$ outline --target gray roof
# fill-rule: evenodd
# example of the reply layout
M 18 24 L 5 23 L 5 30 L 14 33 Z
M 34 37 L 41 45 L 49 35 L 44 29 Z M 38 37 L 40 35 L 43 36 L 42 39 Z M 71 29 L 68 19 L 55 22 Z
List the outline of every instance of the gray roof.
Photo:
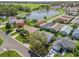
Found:
M 48 43 L 56 36 L 54 34 L 47 32 L 43 32 L 45 35 L 47 39 L 47 43 Z
M 6 19 L 5 18 L 7 17 L 5 16 L 0 16 L 0 18 Z
M 73 33 L 72 32 L 72 37 L 78 39 L 79 39 L 79 28 L 75 29 Z
M 16 18 L 14 17 L 9 17 L 9 23 L 11 24 L 15 22 L 16 22 Z
M 75 48 L 76 45 L 75 44 L 73 41 L 66 38 L 58 38 L 60 39 L 54 42 L 52 47 L 57 47 L 59 49 L 62 47 L 66 49 L 70 49 L 68 48 L 72 49 Z
M 73 23 L 79 24 L 79 17 L 78 17 L 74 19 L 70 22 Z
M 70 33 L 73 29 L 71 26 L 67 25 L 66 25 L 59 31 L 63 34 L 65 34 L 69 35 Z
M 50 23 L 47 23 L 41 26 L 42 28 L 46 28 L 51 26 L 55 23 L 52 22 L 48 22 Z

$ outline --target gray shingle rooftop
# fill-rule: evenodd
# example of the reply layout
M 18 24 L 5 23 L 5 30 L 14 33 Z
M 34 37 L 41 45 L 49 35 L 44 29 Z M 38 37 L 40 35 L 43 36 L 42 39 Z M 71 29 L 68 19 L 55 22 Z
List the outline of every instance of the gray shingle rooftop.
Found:
M 73 29 L 71 26 L 67 25 L 66 25 L 60 30 L 60 34 L 61 33 L 64 35 L 69 35 Z
M 72 32 L 72 37 L 78 39 L 79 39 L 79 28 L 75 29 L 73 33 Z

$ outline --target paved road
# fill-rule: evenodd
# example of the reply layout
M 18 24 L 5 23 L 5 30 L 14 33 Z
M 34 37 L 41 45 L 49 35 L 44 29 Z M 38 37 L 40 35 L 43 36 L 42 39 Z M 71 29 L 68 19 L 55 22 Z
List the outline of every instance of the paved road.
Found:
M 3 51 L 3 48 L 12 49 L 14 49 L 20 52 L 24 57 L 28 57 L 33 56 L 31 55 L 33 54 L 29 53 L 29 49 L 24 46 L 18 42 L 17 43 L 16 39 L 14 39 L 9 36 L 5 34 L 5 31 L 4 33 L 1 29 L 0 32 L 0 36 L 3 37 L 4 41 L 3 45 L 0 47 L 0 51 Z

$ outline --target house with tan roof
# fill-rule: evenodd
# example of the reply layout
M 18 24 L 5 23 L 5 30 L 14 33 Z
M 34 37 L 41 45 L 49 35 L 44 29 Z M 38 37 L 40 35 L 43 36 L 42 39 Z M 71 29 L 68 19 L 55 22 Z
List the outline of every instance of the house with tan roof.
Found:
M 58 18 L 57 19 L 58 23 L 59 22 L 67 23 L 73 19 L 73 16 L 64 15 Z
M 16 20 L 16 26 L 19 27 L 23 27 L 25 25 L 25 21 L 22 19 L 18 19 L 20 20 Z
M 64 24 L 57 23 L 52 26 L 48 28 L 50 29 L 49 30 L 54 32 L 58 32 L 64 25 Z
M 25 30 L 26 30 L 30 33 L 33 33 L 39 30 L 39 28 L 31 27 L 27 25 L 23 26 Z

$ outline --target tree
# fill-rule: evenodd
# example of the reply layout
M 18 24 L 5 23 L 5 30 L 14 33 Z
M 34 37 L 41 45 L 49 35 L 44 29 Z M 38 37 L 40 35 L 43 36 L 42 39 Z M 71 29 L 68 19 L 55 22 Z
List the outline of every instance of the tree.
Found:
M 30 46 L 31 50 L 37 53 L 42 56 L 43 56 L 47 53 L 48 49 L 46 46 L 46 41 L 47 43 L 45 35 L 43 33 L 37 32 L 35 33 L 30 34 L 28 38 L 30 43 Z
M 77 47 L 73 49 L 73 53 L 75 57 L 78 57 L 79 55 L 79 41 L 76 46 Z
M 6 29 L 9 29 L 7 30 L 11 29 L 11 24 L 10 26 L 9 22 L 8 21 L 6 25 Z

